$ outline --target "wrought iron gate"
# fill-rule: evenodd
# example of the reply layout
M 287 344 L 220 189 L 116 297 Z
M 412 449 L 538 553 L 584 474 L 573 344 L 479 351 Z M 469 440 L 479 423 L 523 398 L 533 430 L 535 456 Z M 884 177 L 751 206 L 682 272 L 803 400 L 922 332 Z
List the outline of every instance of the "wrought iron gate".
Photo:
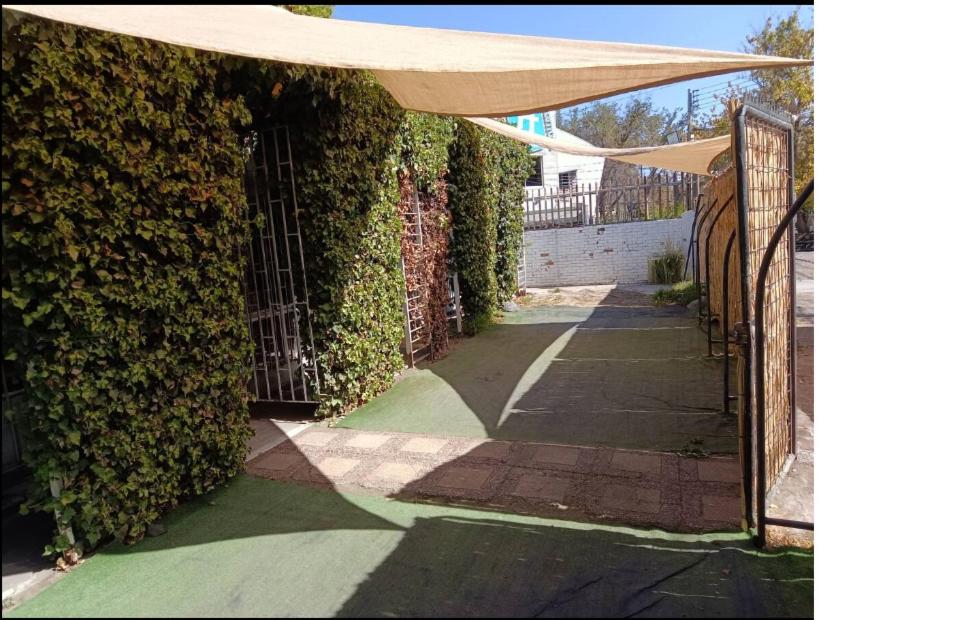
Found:
M 249 217 L 252 224 L 244 282 L 244 292 L 247 321 L 255 348 L 250 389 L 260 401 L 293 402 L 315 402 L 318 373 L 307 288 L 304 253 L 299 224 L 299 215 L 293 162 L 288 130 L 286 126 L 254 131 L 248 137 L 245 182 Z

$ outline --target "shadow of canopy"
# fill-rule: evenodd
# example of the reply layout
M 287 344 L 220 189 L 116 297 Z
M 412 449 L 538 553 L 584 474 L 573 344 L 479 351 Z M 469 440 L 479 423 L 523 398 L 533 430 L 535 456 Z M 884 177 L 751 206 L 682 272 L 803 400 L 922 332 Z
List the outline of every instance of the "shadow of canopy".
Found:
M 683 308 L 619 304 L 624 293 L 615 287 L 597 307 L 537 307 L 506 314 L 503 322 L 459 344 L 444 358 L 409 373 L 388 391 L 341 421 L 340 426 L 362 430 L 404 432 L 657 450 L 683 450 L 692 442 L 713 453 L 737 453 L 736 417 L 721 415 L 723 392 L 722 363 L 707 357 L 703 334 Z

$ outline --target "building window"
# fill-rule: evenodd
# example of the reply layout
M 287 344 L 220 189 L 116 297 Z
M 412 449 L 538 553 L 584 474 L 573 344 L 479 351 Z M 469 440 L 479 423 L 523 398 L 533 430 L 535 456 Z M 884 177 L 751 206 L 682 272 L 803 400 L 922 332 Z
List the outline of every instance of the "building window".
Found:
M 576 188 L 577 179 L 575 170 L 571 171 L 559 173 L 559 187 L 561 191 L 568 191 Z
M 529 178 L 525 181 L 525 186 L 543 186 L 543 157 L 534 157 L 534 170 Z

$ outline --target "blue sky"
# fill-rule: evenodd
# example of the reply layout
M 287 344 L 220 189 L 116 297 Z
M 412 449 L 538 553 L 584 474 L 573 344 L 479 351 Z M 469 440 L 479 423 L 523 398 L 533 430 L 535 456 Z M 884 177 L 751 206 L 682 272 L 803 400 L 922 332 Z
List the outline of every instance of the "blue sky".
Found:
M 747 35 L 760 28 L 768 16 L 787 16 L 795 5 L 699 6 L 638 6 L 604 5 L 579 6 L 565 5 L 550 6 L 516 5 L 461 6 L 425 5 L 336 5 L 333 18 L 404 25 L 619 42 L 656 44 L 729 51 L 741 51 Z M 687 107 L 687 88 L 710 89 L 725 82 L 724 75 L 641 91 L 651 97 L 656 107 Z M 807 26 L 813 21 L 813 6 L 805 6 L 800 10 Z

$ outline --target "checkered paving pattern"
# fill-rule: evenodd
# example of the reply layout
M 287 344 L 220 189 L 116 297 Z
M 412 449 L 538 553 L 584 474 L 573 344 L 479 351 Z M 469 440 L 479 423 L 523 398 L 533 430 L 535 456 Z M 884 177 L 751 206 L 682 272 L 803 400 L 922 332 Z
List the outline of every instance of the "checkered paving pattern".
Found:
M 739 529 L 741 525 L 741 491 L 739 462 L 732 456 L 690 458 L 668 453 L 598 447 L 569 446 L 520 441 L 504 441 L 334 429 L 318 424 L 256 457 L 247 464 L 248 473 L 255 476 L 356 493 L 371 493 L 407 501 L 442 502 L 483 507 L 501 511 L 694 532 Z

